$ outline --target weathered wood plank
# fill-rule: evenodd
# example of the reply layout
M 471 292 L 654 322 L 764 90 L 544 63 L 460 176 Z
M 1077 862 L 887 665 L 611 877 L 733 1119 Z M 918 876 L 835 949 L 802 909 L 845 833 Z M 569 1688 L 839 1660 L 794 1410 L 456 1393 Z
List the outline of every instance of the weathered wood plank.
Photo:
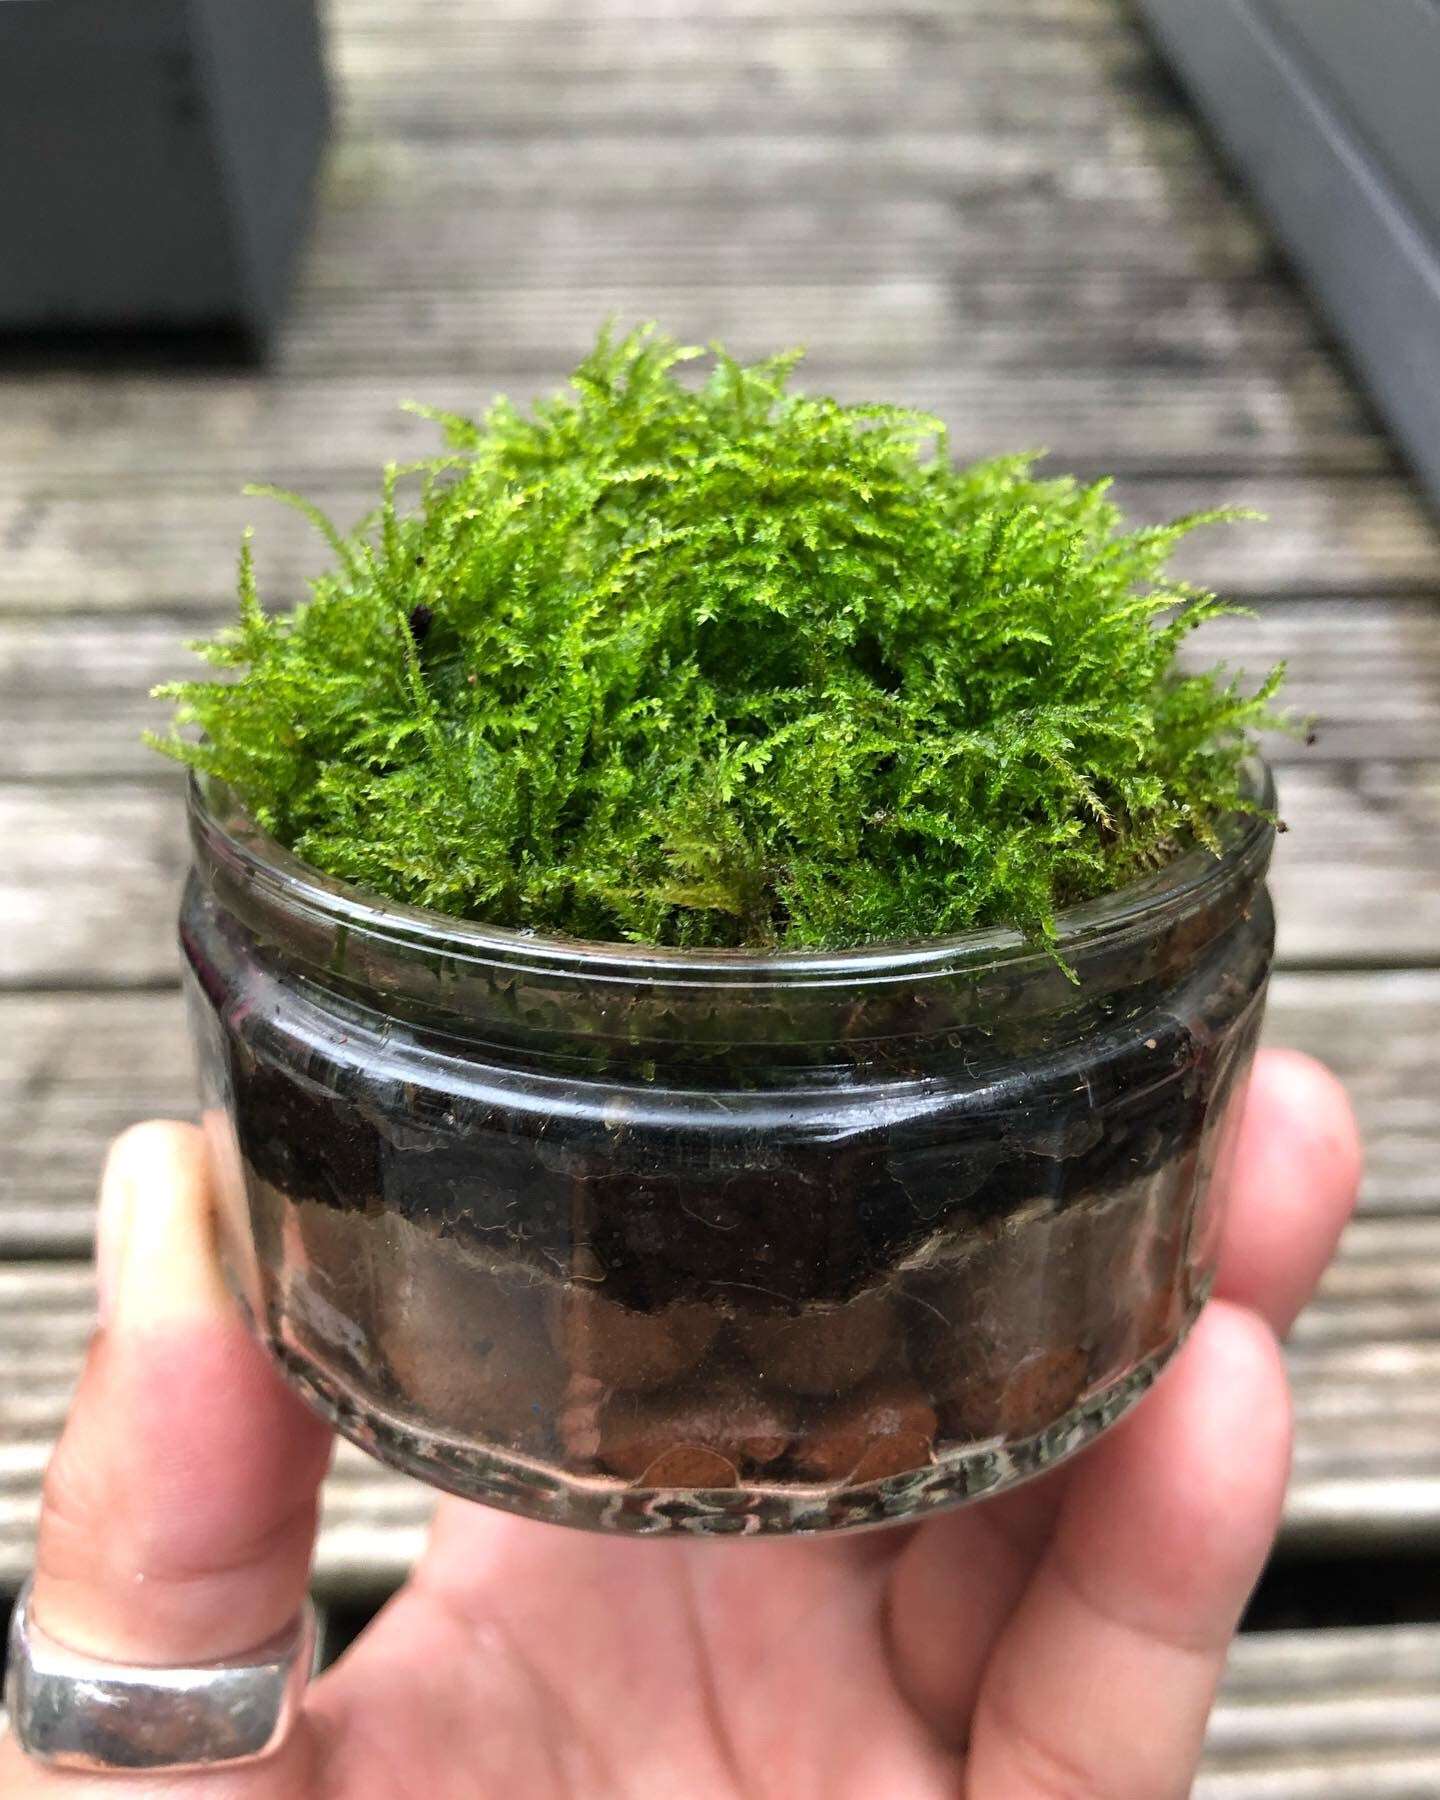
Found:
M 102 384 L 76 373 L 30 373 L 7 381 L 0 437 L 0 490 L 23 495 L 93 491 L 118 478 L 130 489 L 212 487 L 233 492 L 252 479 L 297 489 L 346 487 L 363 492 L 385 461 L 422 458 L 440 447 L 435 428 L 401 409 L 421 392 L 451 410 L 481 412 L 499 390 L 523 406 L 559 385 L 560 373 L 497 364 L 472 377 L 391 375 L 378 365 L 367 374 L 274 383 L 253 374 L 177 371 L 163 382 L 120 374 Z M 1180 369 L 1033 368 L 1023 378 L 954 368 L 845 369 L 818 358 L 805 367 L 799 384 L 852 402 L 879 398 L 933 412 L 946 421 L 955 460 L 967 461 L 1019 446 L 1048 446 L 1048 467 L 1148 476 L 1226 471 L 1232 478 L 1305 472 L 1367 473 L 1392 469 L 1394 456 L 1329 358 L 1316 353 L 1283 372 L 1222 368 L 1195 373 Z M 136 441 L 146 444 L 143 466 L 136 468 Z
M 1250 217 L 1201 193 L 1199 205 L 1175 204 L 1167 194 L 1145 207 L 1101 189 L 1078 197 L 1027 181 L 970 201 L 883 191 L 800 199 L 677 200 L 662 196 L 641 207 L 628 197 L 617 203 L 498 204 L 452 192 L 440 206 L 423 194 L 365 195 L 361 203 L 335 204 L 321 217 L 312 254 L 310 286 L 347 290 L 367 281 L 402 290 L 465 289 L 494 282 L 497 269 L 520 286 L 604 287 L 631 280 L 692 284 L 768 285 L 823 279 L 847 288 L 884 278 L 898 269 L 941 277 L 1002 262 L 1012 273 L 1040 273 L 1068 280 L 1077 269 L 1129 270 L 1138 278 L 1253 278 L 1271 273 L 1275 253 Z
M 1169 90 L 1146 41 L 1133 29 L 1017 31 L 1008 19 L 961 15 L 923 17 L 880 11 L 847 19 L 796 17 L 747 20 L 691 11 L 650 32 L 622 19 L 435 22 L 422 31 L 338 32 L 333 54 L 350 129 L 418 136 L 565 132 L 597 135 L 616 130 L 696 134 L 711 120 L 763 128 L 782 118 L 790 129 L 883 128 L 902 118 L 909 130 L 946 129 L 959 115 L 999 136 L 1028 132 L 1106 142 L 1128 112 L 1134 128 Z
M 1251 217 L 1213 159 L 1197 153 L 1193 125 L 1183 114 L 1148 114 L 1144 133 L 1119 130 L 1101 144 L 1071 141 L 1061 151 L 1044 135 L 996 135 L 957 110 L 942 129 L 916 130 L 903 116 L 872 132 L 796 130 L 782 110 L 757 128 L 740 132 L 728 118 L 714 118 L 683 139 L 646 131 L 586 136 L 582 192 L 600 208 L 609 203 L 774 201 L 776 197 L 834 203 L 840 195 L 944 198 L 958 210 L 990 205 L 997 197 L 1022 191 L 1052 197 L 1056 205 L 1132 202 L 1138 209 L 1187 223 L 1205 210 Z M 582 186 L 573 136 L 561 132 L 512 137 L 458 129 L 438 138 L 367 134 L 353 119 L 333 148 L 324 175 L 323 200 L 327 210 L 400 207 L 409 191 L 437 210 L 527 203 L 539 213 L 572 200 Z
M 1313 1423 L 1350 1421 L 1353 1399 L 1342 1382 L 1373 1383 L 1387 1366 L 1396 1375 L 1412 1370 L 1417 1380 L 1413 1395 L 1428 1420 L 1440 1419 L 1440 1389 L 1433 1378 L 1440 1369 L 1440 1217 L 1428 1212 L 1411 1216 L 1361 1217 L 1352 1222 L 1344 1238 L 1341 1255 L 1324 1280 L 1320 1293 L 1296 1326 L 1291 1341 L 1294 1365 L 1308 1377 L 1318 1377 L 1302 1408 Z M 1402 1391 L 1396 1387 L 1397 1406 L 1369 1419 L 1368 1428 L 1382 1437 L 1404 1424 Z M 1432 1431 L 1425 1447 L 1440 1467 L 1440 1431 Z M 1333 1455 L 1335 1444 L 1317 1442 L 1308 1447 L 1312 1455 Z
M 446 374 L 343 376 L 273 385 L 239 374 L 176 374 L 162 385 L 119 378 L 97 391 L 92 380 L 64 374 L 14 380 L 7 388 L 5 429 L 0 437 L 0 489 L 89 489 L 117 476 L 137 486 L 238 486 L 258 478 L 294 488 L 372 483 L 382 462 L 433 455 L 440 444 L 434 427 L 403 410 L 421 391 L 449 409 L 478 414 L 502 391 L 523 407 L 561 384 L 552 373 L 497 366 L 458 383 Z M 817 359 L 807 363 L 797 385 L 855 403 L 877 398 L 931 412 L 945 421 L 954 460 L 964 463 L 1022 446 L 1048 449 L 1047 469 L 1141 477 L 1225 473 L 1232 477 L 1393 472 L 1395 453 L 1373 431 L 1364 406 L 1326 358 L 1302 357 L 1287 371 L 1158 368 L 1138 374 L 1103 368 L 1032 369 L 1021 380 L 980 370 L 849 369 Z M 149 444 L 143 471 L 134 466 L 135 437 Z
M 195 1086 L 179 992 L 123 993 L 0 997 L 0 1141 L 6 1148 L 0 1167 L 0 1251 L 83 1251 L 91 1239 L 94 1189 L 107 1143 L 126 1125 L 148 1116 L 194 1116 Z
M 1243 1699 L 1263 1703 L 1310 1695 L 1322 1686 L 1330 1693 L 1374 1691 L 1411 1685 L 1440 1693 L 1440 1623 L 1318 1630 L 1284 1630 L 1247 1633 L 1236 1642 L 1219 1697 L 1222 1708 Z M 1217 1738 L 1216 1749 L 1225 1747 Z
M 1266 602 L 1254 616 L 1217 620 L 1191 641 L 1187 660 L 1196 667 L 1225 666 L 1258 677 L 1279 660 L 1288 663 L 1287 705 L 1315 722 L 1317 737 L 1312 745 L 1278 734 L 1268 747 L 1276 764 L 1429 760 L 1440 743 L 1440 608 L 1427 601 L 1382 600 Z M 0 769 L 7 777 L 110 782 L 168 778 L 170 772 L 141 741 L 142 730 L 163 728 L 168 711 L 147 696 L 157 683 L 204 671 L 183 647 L 190 638 L 231 620 L 228 600 L 207 618 L 160 614 L 0 617 Z
M 1388 1548 L 1428 1546 L 1440 1539 L 1440 1218 L 1431 1211 L 1412 1218 L 1361 1218 L 1352 1225 L 1316 1299 L 1299 1320 L 1286 1351 L 1296 1395 L 1296 1438 L 1292 1487 L 1285 1520 L 1289 1546 L 1312 1553 L 1340 1553 L 1368 1543 Z
M 0 941 L 0 986 L 36 988 L 152 984 L 172 979 L 175 968 L 172 917 L 187 854 L 177 783 L 163 780 L 141 784 L 111 783 L 98 794 L 78 785 L 50 781 L 0 785 L 0 839 L 10 851 L 0 875 L 0 906 L 10 925 Z M 1296 764 L 1284 772 L 1280 807 L 1290 829 L 1277 846 L 1272 885 L 1279 913 L 1281 959 L 1306 964 L 1401 966 L 1440 963 L 1440 763 Z
M 176 974 L 173 917 L 186 858 L 185 829 L 178 783 L 155 787 L 114 785 L 98 796 L 77 788 L 52 785 L 0 789 L 0 841 L 7 846 L 7 867 L 0 874 L 0 914 L 8 923 L 0 943 L 0 985 L 142 985 L 173 980 Z
M 1279 809 L 1290 830 L 1277 844 L 1271 884 L 1278 910 L 1280 959 L 1311 964 L 1391 966 L 1440 961 L 1440 765 L 1372 763 L 1353 765 L 1297 765 L 1283 772 Z
M 599 0 L 583 0 L 575 7 L 517 0 L 477 15 L 460 3 L 444 6 L 410 0 L 389 9 L 335 0 L 332 50 L 351 72 L 351 83 L 386 84 L 386 58 L 401 55 L 423 83 L 457 70 L 482 79 L 499 65 L 542 71 L 641 71 L 672 64 L 697 68 L 746 56 L 860 73 L 881 61 L 880 52 L 931 39 L 977 54 L 993 50 L 1008 71 L 1048 70 L 1077 83 L 1098 70 L 1152 67 L 1158 60 L 1145 35 L 1112 0 L 1022 0 L 1008 12 L 1001 0 L 923 1 L 894 9 L 845 0 L 834 6 L 809 0 L 797 7 L 745 0 L 704 9 L 675 0 L 611 8 Z
M 1236 1641 L 1207 1736 L 1205 1764 L 1193 1793 L 1198 1800 L 1422 1800 L 1440 1791 L 1440 1627 L 1426 1626 L 1247 1633 Z
M 1128 370 L 1147 365 L 1194 371 L 1228 366 L 1280 370 L 1325 342 L 1311 313 L 1290 289 L 1266 283 L 1157 277 L 1141 282 L 1122 272 L 1094 270 L 1041 278 L 970 268 L 942 278 L 896 266 L 880 278 L 850 286 L 802 281 L 708 287 L 628 279 L 592 289 L 511 285 L 498 270 L 491 284 L 459 290 L 332 288 L 310 281 L 298 295 L 276 364 L 287 375 L 343 374 L 383 367 L 402 373 L 473 376 L 493 366 L 497 353 L 530 367 L 564 368 L 591 339 L 600 318 L 656 319 L 681 338 L 704 342 L 719 338 L 742 356 L 766 354 L 778 344 L 803 344 L 834 362 L 885 368 L 942 362 L 963 342 L 966 367 L 991 371 L 1082 366 Z
M 1306 973 L 1281 970 L 1272 980 L 1266 1026 L 1266 1042 L 1304 1050 L 1329 1063 L 1343 1079 L 1357 1108 L 1368 1164 L 1362 1188 L 1363 1205 L 1372 1211 L 1420 1213 L 1440 1207 L 1440 1110 L 1434 1105 L 1434 1071 L 1440 1063 L 1440 972 Z
M 90 1243 L 94 1189 L 106 1145 L 125 1125 L 149 1116 L 194 1116 L 194 1079 L 178 993 L 115 993 L 0 995 L 0 1142 L 8 1147 L 0 1169 L 0 1254 L 82 1254 Z M 1328 1060 L 1348 1083 L 1368 1148 L 1362 1207 L 1372 1216 L 1421 1217 L 1440 1208 L 1440 1113 L 1434 1105 L 1434 1070 L 1440 1062 L 1440 971 L 1359 975 L 1282 972 L 1273 980 L 1266 1040 L 1307 1050 Z
M 93 783 L 179 779 L 141 740 L 143 730 L 163 728 L 168 709 L 148 697 L 153 686 L 199 667 L 181 646 L 196 634 L 196 623 L 165 616 L 143 615 L 131 617 L 0 619 L 0 770 L 9 779 L 32 777 Z M 104 797 L 96 792 L 92 804 L 103 808 Z
M 121 483 L 117 478 L 86 492 L 39 483 L 27 492 L 0 491 L 0 612 L 210 610 L 225 604 L 233 593 L 235 552 L 245 525 L 258 522 L 254 553 L 263 594 L 278 603 L 300 596 L 304 582 L 327 566 L 327 548 L 304 520 L 286 508 L 212 487 Z M 1196 474 L 1181 481 L 1130 476 L 1116 483 L 1116 496 L 1137 523 L 1213 506 L 1248 505 L 1262 507 L 1270 521 L 1198 531 L 1176 554 L 1176 573 L 1241 599 L 1289 596 L 1412 595 L 1440 588 L 1440 536 L 1411 486 L 1399 477 L 1241 476 Z M 377 484 L 375 477 L 311 486 L 311 497 L 347 524 L 373 507 Z
M 309 280 L 297 296 L 273 366 L 283 378 L 343 377 L 382 369 L 413 378 L 483 379 L 499 366 L 563 372 L 591 341 L 600 319 L 657 319 L 679 337 L 705 342 L 719 337 L 742 356 L 766 354 L 778 345 L 805 344 L 816 355 L 811 379 L 827 381 L 831 368 L 864 366 L 875 371 L 954 364 L 961 343 L 965 370 L 988 373 L 1083 368 L 1133 374 L 1138 369 L 1190 373 L 1246 370 L 1282 374 L 1321 351 L 1326 340 L 1306 306 L 1289 288 L 1266 282 L 1157 277 L 1141 281 L 1124 271 L 1096 269 L 1039 277 L 981 268 L 958 269 L 943 278 L 897 264 L 881 277 L 846 287 L 834 282 L 728 283 L 717 287 L 630 278 L 600 287 L 520 286 L 495 270 L 489 283 L 461 289 L 385 288 L 361 277 L 342 290 Z
M 1394 761 L 1428 757 L 1440 742 L 1440 606 L 1431 601 L 1342 600 L 1329 602 L 1265 602 L 1250 616 L 1214 620 L 1190 640 L 1185 659 L 1193 667 L 1225 666 L 1257 676 L 1282 660 L 1288 668 L 1283 703 L 1314 722 L 1313 743 L 1277 736 L 1266 746 L 1272 761 L 1282 768 L 1292 763 Z
M 1061 156 L 1045 137 L 998 137 L 958 110 L 941 130 L 920 131 L 904 118 L 878 131 L 800 131 L 780 107 L 759 129 L 741 132 L 728 120 L 702 121 L 684 138 L 643 131 L 587 136 L 582 185 L 572 135 L 559 130 L 512 138 L 455 130 L 440 139 L 370 135 L 352 120 L 331 151 L 322 189 L 327 212 L 398 212 L 412 193 L 418 212 L 441 214 L 526 205 L 538 219 L 584 200 L 600 217 L 611 204 L 750 203 L 837 203 L 842 197 L 944 200 L 959 218 L 1025 197 L 1060 208 L 1132 209 L 1138 218 L 1166 218 L 1176 233 L 1259 229 L 1214 160 L 1194 153 L 1193 125 L 1181 114 L 1173 123 L 1190 135 L 1190 155 L 1177 162 L 1157 154 L 1151 141 L 1113 137 L 1102 144 L 1068 143 Z
M 1319 1753 L 1304 1744 L 1295 1751 L 1244 1765 L 1202 1771 L 1193 1790 L 1194 1800 L 1428 1800 L 1440 1790 L 1440 1754 L 1396 1748 L 1377 1749 L 1367 1745 L 1355 1751 Z
M 907 0 L 906 15 L 915 19 L 1022 22 L 1025 30 L 1055 28 L 1107 33 L 1134 28 L 1109 0 Z M 510 23 L 529 27 L 537 22 L 572 23 L 599 19 L 647 29 L 694 18 L 694 0 L 561 0 L 493 0 L 484 11 L 490 24 Z M 366 32 L 384 37 L 458 28 L 475 19 L 470 0 L 406 0 L 402 6 L 391 0 L 331 0 L 331 20 L 349 39 Z M 875 10 L 874 0 L 769 0 L 726 0 L 723 16 L 737 24 L 817 16 L 832 20 L 869 17 Z
M 1327 1706 L 1317 1706 L 1311 1696 L 1297 1697 L 1285 1705 L 1232 1704 L 1221 1709 L 1210 1732 L 1210 1751 L 1215 1759 L 1248 1760 L 1302 1747 L 1310 1753 L 1358 1752 L 1364 1746 L 1390 1745 L 1415 1753 L 1423 1743 L 1433 1747 L 1433 1758 L 1440 1769 L 1440 1701 L 1415 1684 L 1397 1691 L 1365 1694 L 1329 1694 Z

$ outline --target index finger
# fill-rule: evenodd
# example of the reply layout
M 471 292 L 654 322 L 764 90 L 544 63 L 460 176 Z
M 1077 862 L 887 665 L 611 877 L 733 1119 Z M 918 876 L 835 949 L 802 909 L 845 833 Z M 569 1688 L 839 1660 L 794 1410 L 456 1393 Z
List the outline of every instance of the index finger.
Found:
M 1227 1169 L 1216 1172 L 1224 1185 L 1224 1219 L 1215 1294 L 1257 1312 L 1279 1336 L 1287 1332 L 1320 1280 L 1354 1208 L 1361 1171 L 1361 1145 L 1350 1101 L 1337 1077 L 1312 1058 L 1293 1050 L 1262 1050 L 1255 1062 Z

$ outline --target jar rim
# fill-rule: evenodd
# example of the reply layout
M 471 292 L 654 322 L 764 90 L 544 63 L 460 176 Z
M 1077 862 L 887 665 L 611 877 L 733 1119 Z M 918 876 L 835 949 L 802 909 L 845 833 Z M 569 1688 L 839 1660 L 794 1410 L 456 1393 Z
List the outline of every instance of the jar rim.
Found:
M 817 982 L 858 983 L 941 975 L 1033 960 L 1078 964 L 1092 945 L 1113 948 L 1117 939 L 1146 936 L 1173 916 L 1206 907 L 1226 885 L 1244 875 L 1262 879 L 1274 839 L 1275 784 L 1269 763 L 1256 752 L 1243 765 L 1246 796 L 1258 810 L 1231 815 L 1220 824 L 1221 851 L 1193 845 L 1158 870 L 1057 914 L 1055 939 L 1042 945 L 1012 927 L 982 927 L 943 937 L 871 943 L 844 949 L 690 949 L 590 940 L 493 925 L 399 902 L 325 873 L 297 856 L 259 826 L 228 783 L 193 770 L 187 787 L 191 839 L 210 867 L 219 866 L 262 912 L 298 918 L 328 931 L 379 938 L 393 950 L 465 962 L 508 965 L 519 971 L 654 984 L 770 986 Z

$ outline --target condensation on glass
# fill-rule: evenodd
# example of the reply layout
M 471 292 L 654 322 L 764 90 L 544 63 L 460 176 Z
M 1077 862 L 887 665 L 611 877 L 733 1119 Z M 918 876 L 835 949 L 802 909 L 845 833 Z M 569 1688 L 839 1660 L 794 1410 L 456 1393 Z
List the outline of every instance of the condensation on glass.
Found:
M 1264 882 L 1273 830 L 1258 816 L 1228 826 L 1220 856 L 1196 850 L 1118 895 L 1064 915 L 1056 958 L 1004 932 L 831 954 L 689 953 L 528 937 L 394 905 L 319 876 L 262 834 L 223 786 L 192 786 L 193 867 L 180 923 L 208 1123 L 222 1176 L 225 1259 L 256 1328 L 289 1378 L 350 1437 L 388 1462 L 452 1491 L 540 1519 L 635 1534 L 799 1532 L 867 1525 L 998 1492 L 1078 1448 L 1131 1406 L 1174 1352 L 1206 1298 L 1215 1264 L 1222 1173 L 1263 1003 L 1274 929 Z

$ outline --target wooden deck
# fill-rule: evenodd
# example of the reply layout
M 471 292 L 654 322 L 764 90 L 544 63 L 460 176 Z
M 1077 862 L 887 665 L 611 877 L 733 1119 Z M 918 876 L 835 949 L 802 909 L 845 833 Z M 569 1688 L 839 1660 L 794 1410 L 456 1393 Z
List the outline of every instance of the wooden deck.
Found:
M 40 1473 L 88 1328 L 92 1189 L 104 1141 L 131 1118 L 193 1105 L 176 996 L 172 917 L 183 853 L 177 778 L 138 744 L 148 684 L 187 667 L 180 643 L 228 611 L 239 529 L 253 519 L 264 590 L 290 600 L 325 552 L 294 516 L 238 495 L 250 477 L 302 487 L 345 517 L 368 506 L 379 464 L 429 445 L 403 398 L 476 408 L 498 387 L 520 400 L 557 383 L 606 312 L 753 352 L 807 342 L 809 381 L 844 395 L 907 399 L 945 414 L 959 454 L 1048 445 L 1057 467 L 1116 474 L 1119 497 L 1142 519 L 1233 500 L 1264 508 L 1271 523 L 1202 534 L 1185 551 L 1185 571 L 1257 609 L 1210 632 L 1212 652 L 1253 666 L 1290 658 L 1293 702 L 1319 717 L 1317 746 L 1277 745 L 1288 834 L 1276 870 L 1282 948 L 1268 1035 L 1327 1056 L 1353 1085 L 1370 1145 L 1362 1218 L 1292 1348 L 1302 1427 L 1287 1533 L 1302 1554 L 1440 1544 L 1440 620 L 1440 534 L 1257 221 L 1233 192 L 1120 0 L 711 0 L 335 0 L 332 30 L 340 125 L 293 314 L 270 369 L 214 371 L 154 352 L 149 364 L 0 362 L 0 1201 L 0 1587 L 25 1569 Z M 1247 1641 L 1216 1724 L 1206 1797 L 1440 1793 L 1440 1722 L 1405 1685 L 1410 1644 L 1377 1633 L 1349 1660 L 1337 1637 L 1286 1657 Z M 347 1453 L 332 1482 L 318 1576 L 325 1593 L 376 1591 L 398 1578 L 424 1530 L 421 1492 Z M 1374 1704 L 1346 1737 L 1334 1695 Z M 1434 1634 L 1414 1654 L 1440 1670 Z

